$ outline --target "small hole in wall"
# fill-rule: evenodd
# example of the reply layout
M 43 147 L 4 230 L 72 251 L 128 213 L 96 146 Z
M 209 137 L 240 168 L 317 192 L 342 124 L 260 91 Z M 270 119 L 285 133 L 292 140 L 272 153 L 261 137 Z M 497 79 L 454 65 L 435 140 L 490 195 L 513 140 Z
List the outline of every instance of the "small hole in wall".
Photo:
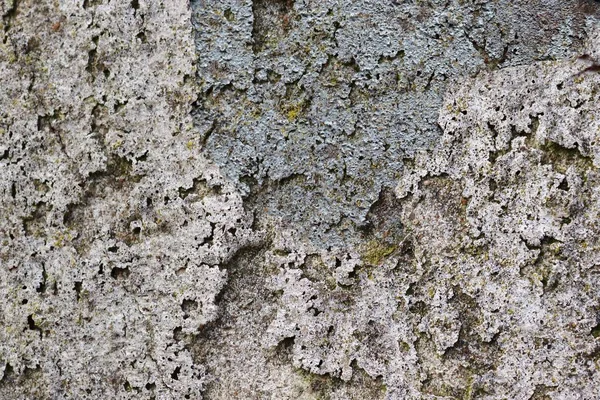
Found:
M 568 182 L 566 178 L 563 178 L 563 179 L 560 184 L 559 183 L 558 189 L 565 191 L 568 191 L 569 189 L 569 187 Z
M 76 300 L 79 301 L 80 299 L 81 292 L 82 288 L 82 282 L 80 281 L 76 281 L 74 284 L 74 289 L 76 293 Z
M 186 299 L 184 299 L 181 305 L 181 309 L 182 309 L 185 315 L 184 314 L 184 319 L 188 318 L 190 313 L 193 311 L 198 309 L 198 302 L 194 300 Z
M 171 375 L 171 378 L 175 380 L 178 380 L 178 378 L 181 368 L 179 365 L 178 368 L 177 366 Z
M 28 316 L 27 321 L 28 325 L 28 329 L 36 331 L 38 331 L 41 338 L 43 333 L 41 328 L 38 326 L 37 325 L 33 318 L 33 314 L 32 314 Z
M 314 317 L 315 317 L 321 314 L 323 312 L 317 308 L 313 306 L 308 309 L 309 313 L 311 310 Z
M 291 336 L 293 337 L 288 337 L 284 338 L 278 343 L 277 347 L 282 350 L 288 352 L 292 349 L 295 343 L 295 336 Z
M 146 389 L 150 391 L 152 391 L 156 388 L 156 384 L 153 382 L 151 383 L 147 383 L 145 386 Z
M 134 233 L 132 234 L 139 235 L 141 232 L 141 228 L 139 227 L 135 227 L 136 228 L 133 228 L 132 232 Z
M 180 326 L 178 327 L 176 327 L 173 331 L 173 339 L 178 342 L 182 340 L 183 338 L 182 327 Z
M 117 267 L 113 267 L 111 271 L 111 277 L 115 279 L 125 279 L 130 276 L 130 271 L 128 267 L 121 268 Z
M 227 8 L 224 12 L 224 16 L 227 21 L 231 22 L 235 20 L 235 16 L 231 9 L 232 8 Z
M 358 268 L 355 266 L 352 271 L 351 270 L 348 274 L 348 278 L 351 279 L 357 279 L 358 277 Z

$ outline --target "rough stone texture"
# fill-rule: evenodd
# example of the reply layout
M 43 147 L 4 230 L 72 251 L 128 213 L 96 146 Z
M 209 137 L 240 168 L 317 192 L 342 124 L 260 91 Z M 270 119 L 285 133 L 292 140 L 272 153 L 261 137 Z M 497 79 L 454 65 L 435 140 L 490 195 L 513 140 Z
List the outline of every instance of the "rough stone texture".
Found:
M 600 399 L 600 14 L 598 1 L 335 0 L 2 0 L 0 8 L 0 399 L 17 399 Z

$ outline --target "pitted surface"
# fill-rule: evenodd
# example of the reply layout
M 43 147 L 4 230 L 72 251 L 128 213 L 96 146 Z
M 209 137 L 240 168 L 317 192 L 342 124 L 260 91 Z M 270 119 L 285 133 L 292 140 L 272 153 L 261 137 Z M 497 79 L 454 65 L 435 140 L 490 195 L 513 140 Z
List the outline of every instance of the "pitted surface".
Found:
M 203 153 L 221 167 L 223 171 L 258 208 L 314 241 L 339 244 L 349 239 L 360 225 L 382 189 L 392 188 L 403 172 L 406 160 L 419 150 L 432 148 L 441 135 L 436 118 L 448 83 L 475 76 L 482 71 L 572 56 L 585 36 L 585 4 L 590 12 L 599 8 L 592 3 L 570 2 L 357 1 L 230 0 L 193 2 L 201 95 L 194 113 L 203 131 Z
M 213 0 L 55 1 L 6 0 L 0 4 L 0 172 L 0 399 L 237 399 L 597 399 L 600 380 L 600 300 L 598 274 L 600 131 L 599 113 L 600 7 L 596 1 L 407 1 Z

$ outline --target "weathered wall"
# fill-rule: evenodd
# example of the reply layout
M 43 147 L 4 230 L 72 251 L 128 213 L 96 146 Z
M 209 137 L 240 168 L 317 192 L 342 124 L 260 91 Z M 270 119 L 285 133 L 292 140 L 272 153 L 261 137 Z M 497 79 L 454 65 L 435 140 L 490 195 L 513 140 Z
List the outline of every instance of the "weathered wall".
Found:
M 321 399 L 600 399 L 600 169 L 600 4 L 592 0 L 446 0 L 220 0 L 2 0 L 0 40 L 0 399 Z

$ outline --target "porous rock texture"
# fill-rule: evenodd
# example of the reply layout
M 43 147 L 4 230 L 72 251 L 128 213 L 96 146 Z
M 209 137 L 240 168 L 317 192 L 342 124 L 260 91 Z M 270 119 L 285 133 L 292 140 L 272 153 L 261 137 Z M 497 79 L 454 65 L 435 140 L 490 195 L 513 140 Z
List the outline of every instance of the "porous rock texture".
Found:
M 585 0 L 1 0 L 0 33 L 0 399 L 600 399 L 600 2 Z

